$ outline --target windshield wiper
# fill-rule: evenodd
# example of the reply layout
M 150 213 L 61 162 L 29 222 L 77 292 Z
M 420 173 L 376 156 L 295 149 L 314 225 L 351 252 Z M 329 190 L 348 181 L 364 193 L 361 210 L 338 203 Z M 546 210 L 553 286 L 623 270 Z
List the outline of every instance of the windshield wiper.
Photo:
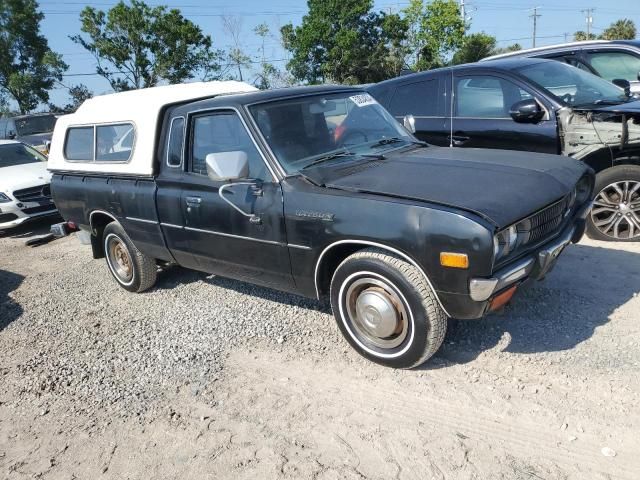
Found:
M 364 154 L 360 153 L 350 152 L 344 150 L 327 154 L 315 159 L 310 163 L 303 167 L 301 170 L 304 170 L 316 165 L 338 158 L 343 157 L 352 157 L 356 156 L 375 159 L 381 160 L 384 159 L 384 156 L 379 154 Z
M 406 143 L 419 145 L 424 146 L 428 146 L 427 142 L 423 142 L 415 139 L 395 137 L 388 138 L 384 138 L 376 142 L 369 145 L 370 148 L 375 148 L 381 146 L 389 145 L 398 143 L 402 142 Z

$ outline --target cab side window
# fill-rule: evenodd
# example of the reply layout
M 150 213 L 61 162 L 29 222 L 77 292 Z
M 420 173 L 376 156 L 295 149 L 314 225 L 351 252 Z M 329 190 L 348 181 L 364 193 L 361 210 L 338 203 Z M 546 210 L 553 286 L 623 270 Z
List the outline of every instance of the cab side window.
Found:
M 193 173 L 201 175 L 207 175 L 205 158 L 208 154 L 225 152 L 242 151 L 246 153 L 249 165 L 249 178 L 270 181 L 271 177 L 268 171 L 264 160 L 255 146 L 237 113 L 224 111 L 196 116 L 192 121 L 191 132 L 191 160 L 189 170 Z
M 522 89 L 512 82 L 498 77 L 478 75 L 479 76 L 463 76 L 455 78 L 455 116 L 466 118 L 510 118 L 509 111 L 511 106 L 515 103 L 532 97 L 529 93 Z
M 615 79 L 625 79 L 630 81 L 634 81 L 638 79 L 638 72 L 640 72 L 640 57 L 634 55 L 626 52 L 620 52 L 606 51 L 604 52 L 596 52 L 588 53 L 587 57 L 591 65 L 599 75 L 607 80 L 611 81 Z

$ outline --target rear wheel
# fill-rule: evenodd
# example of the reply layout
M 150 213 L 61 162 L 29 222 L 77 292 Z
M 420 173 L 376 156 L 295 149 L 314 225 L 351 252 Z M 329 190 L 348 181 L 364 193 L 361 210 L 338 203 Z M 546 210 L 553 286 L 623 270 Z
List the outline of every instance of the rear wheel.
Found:
M 137 249 L 123 229 L 118 223 L 112 222 L 105 227 L 103 235 L 103 244 L 108 267 L 113 276 L 122 287 L 132 292 L 141 292 L 150 288 L 155 284 L 157 277 L 157 266 L 155 260 L 143 254 Z
M 587 227 L 587 234 L 593 239 L 609 241 L 640 241 L 640 166 L 630 165 L 623 165 L 610 168 L 599 173 L 596 178 L 594 205 L 588 218 Z
M 421 272 L 409 262 L 379 249 L 367 249 L 355 253 L 343 261 L 335 271 L 330 290 L 332 308 L 341 332 L 354 349 L 368 359 L 386 366 L 397 368 L 411 368 L 420 365 L 432 356 L 439 348 L 446 332 L 447 318 Z

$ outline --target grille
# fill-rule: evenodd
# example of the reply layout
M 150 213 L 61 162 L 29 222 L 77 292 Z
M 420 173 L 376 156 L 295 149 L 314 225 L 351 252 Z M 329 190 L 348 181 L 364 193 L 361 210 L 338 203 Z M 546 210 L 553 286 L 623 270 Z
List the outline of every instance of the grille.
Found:
M 569 199 L 565 198 L 548 207 L 522 221 L 517 224 L 517 229 L 519 234 L 523 234 L 524 240 L 523 245 L 535 243 L 549 236 L 557 230 L 561 226 Z
M 18 218 L 16 214 L 10 213 L 6 213 L 4 214 L 0 214 L 0 224 L 14 220 Z
M 51 192 L 49 184 L 39 185 L 39 186 L 22 189 L 14 191 L 13 194 L 16 199 L 21 202 L 51 202 Z
M 28 215 L 46 212 L 52 211 L 51 212 L 55 211 L 55 207 L 52 202 L 48 204 L 39 206 L 21 209 L 22 212 Z

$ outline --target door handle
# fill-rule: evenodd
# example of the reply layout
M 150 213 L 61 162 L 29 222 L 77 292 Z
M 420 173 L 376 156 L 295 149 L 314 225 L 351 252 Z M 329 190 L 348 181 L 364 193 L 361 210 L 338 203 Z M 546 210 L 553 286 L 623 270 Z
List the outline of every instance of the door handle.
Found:
M 460 134 L 453 134 L 455 135 L 451 135 L 448 137 L 451 142 L 452 145 L 457 146 L 461 146 L 465 143 L 470 139 L 470 138 L 471 137 Z
M 185 201 L 188 207 L 199 207 L 202 202 L 202 201 L 201 197 L 193 196 L 187 196 L 186 198 L 185 196 Z

